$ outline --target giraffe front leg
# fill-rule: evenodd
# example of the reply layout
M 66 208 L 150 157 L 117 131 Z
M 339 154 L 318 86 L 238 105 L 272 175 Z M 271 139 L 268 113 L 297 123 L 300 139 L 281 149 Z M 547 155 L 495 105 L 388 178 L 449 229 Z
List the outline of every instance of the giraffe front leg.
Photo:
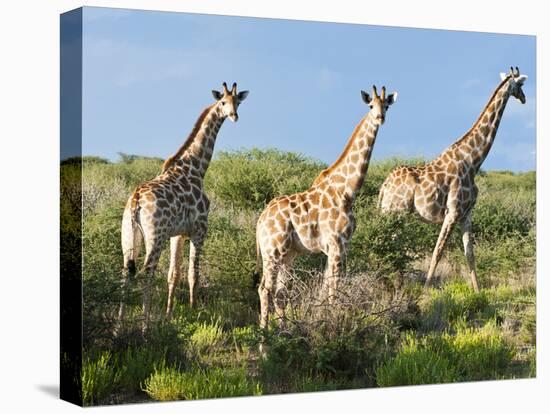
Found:
M 277 278 L 275 286 L 274 303 L 274 307 L 278 318 L 280 329 L 285 330 L 286 328 L 286 314 L 285 312 L 288 300 L 288 292 L 287 288 L 288 278 L 290 274 L 293 261 L 296 255 L 290 252 L 283 260 L 283 265 L 281 265 L 277 274 Z
M 268 349 L 265 339 L 265 335 L 267 332 L 269 321 L 269 314 L 274 301 L 274 293 L 275 281 L 277 277 L 277 265 L 268 258 L 264 258 L 262 278 L 258 290 L 260 302 L 260 316 L 259 321 L 263 334 L 259 346 L 259 352 L 262 357 L 266 357 Z
M 175 291 L 181 279 L 181 260 L 182 260 L 184 244 L 185 240 L 183 236 L 175 236 L 170 239 L 170 266 L 167 278 L 168 286 L 168 296 L 167 301 L 166 316 L 169 321 L 172 317 L 175 297 Z
M 328 296 L 328 303 L 331 305 L 335 303 L 338 292 L 339 283 L 343 270 L 345 250 L 341 243 L 336 241 L 328 248 L 328 257 L 324 280 L 324 285 L 323 289 Z
M 433 276 L 435 272 L 437 266 L 441 258 L 445 244 L 449 237 L 455 224 L 458 215 L 454 212 L 449 212 L 445 217 L 436 245 L 433 252 L 432 257 L 425 284 L 424 288 L 428 288 L 431 285 Z
M 473 250 L 473 242 L 474 236 L 472 230 L 472 219 L 471 212 L 461 224 L 463 244 L 464 246 L 464 251 L 468 264 L 469 268 L 472 287 L 475 292 L 479 292 L 475 262 L 475 258 Z
M 270 306 L 272 306 L 275 281 L 277 277 L 277 266 L 273 262 L 264 259 L 262 279 L 261 280 L 258 290 L 260 302 L 260 327 L 266 330 L 268 326 Z
M 203 237 L 193 237 L 190 242 L 189 258 L 188 279 L 189 287 L 190 305 L 191 307 L 195 306 L 200 274 L 199 276 L 200 256 L 201 252 L 203 243 Z

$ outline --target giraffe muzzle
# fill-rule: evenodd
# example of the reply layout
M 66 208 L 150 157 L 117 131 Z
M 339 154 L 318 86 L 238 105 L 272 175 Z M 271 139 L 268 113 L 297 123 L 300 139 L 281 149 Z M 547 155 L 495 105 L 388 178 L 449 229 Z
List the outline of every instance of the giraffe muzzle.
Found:
M 237 122 L 239 118 L 238 114 L 237 113 L 233 113 L 229 115 L 229 117 L 233 122 Z

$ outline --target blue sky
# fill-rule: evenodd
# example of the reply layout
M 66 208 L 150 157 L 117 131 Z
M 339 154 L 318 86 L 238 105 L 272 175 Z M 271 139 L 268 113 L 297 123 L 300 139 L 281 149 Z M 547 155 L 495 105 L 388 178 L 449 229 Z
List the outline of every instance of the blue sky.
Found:
M 499 73 L 513 65 L 529 76 L 524 88 L 527 105 L 510 98 L 493 147 L 482 168 L 522 171 L 535 169 L 536 132 L 535 127 L 535 37 L 527 36 L 358 25 L 97 8 L 85 8 L 83 36 L 83 154 L 117 159 L 117 152 L 166 157 L 174 152 L 187 136 L 202 109 L 213 102 L 210 89 L 220 89 L 222 81 L 238 83 L 239 89 L 250 89 L 250 95 L 239 109 L 239 123 L 226 122 L 218 135 L 216 151 L 255 147 L 272 147 L 297 152 L 330 163 L 338 157 L 355 126 L 369 108 L 361 100 L 360 89 L 370 90 L 373 83 L 399 93 L 398 101 L 390 109 L 377 139 L 373 160 L 392 156 L 433 158 L 470 128 L 499 82 Z

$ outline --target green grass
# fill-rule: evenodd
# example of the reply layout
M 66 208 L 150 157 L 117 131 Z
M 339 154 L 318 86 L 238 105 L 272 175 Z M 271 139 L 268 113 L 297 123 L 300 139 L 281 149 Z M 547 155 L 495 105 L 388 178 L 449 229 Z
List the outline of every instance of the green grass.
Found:
M 103 403 L 116 386 L 119 376 L 113 363 L 111 353 L 107 351 L 93 357 L 86 357 L 83 362 L 82 371 L 82 396 L 84 405 L 95 405 L 99 403 Z
M 203 370 L 197 368 L 183 372 L 173 367 L 161 367 L 155 370 L 151 376 L 145 381 L 144 390 L 152 399 L 160 401 L 202 399 L 257 395 L 262 395 L 261 387 L 259 383 L 247 377 L 246 372 L 243 368 L 229 368 L 223 369 L 215 368 Z
M 494 322 L 489 322 L 481 328 L 475 328 L 467 327 L 466 322 L 457 324 L 455 333 L 446 332 L 442 334 L 434 333 L 419 337 L 412 333 L 407 334 L 396 356 L 386 361 L 376 371 L 377 382 L 379 386 L 409 385 L 443 383 L 448 382 L 485 380 L 502 378 L 506 375 L 514 355 L 514 349 L 501 334 Z

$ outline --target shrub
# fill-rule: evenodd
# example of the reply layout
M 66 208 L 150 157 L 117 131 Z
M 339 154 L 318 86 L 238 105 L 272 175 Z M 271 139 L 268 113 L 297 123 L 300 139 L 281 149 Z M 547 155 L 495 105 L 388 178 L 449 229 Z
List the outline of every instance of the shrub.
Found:
M 268 350 L 266 359 L 262 361 L 261 372 L 266 382 L 274 384 L 276 388 L 285 390 L 285 383 L 292 384 L 296 373 L 329 381 L 336 380 L 348 381 L 360 378 L 364 383 L 368 383 L 368 375 L 372 375 L 374 367 L 386 356 L 387 349 L 391 349 L 398 337 L 399 321 L 409 310 L 410 297 L 404 292 L 394 293 L 385 291 L 383 284 L 379 279 L 370 274 L 349 275 L 340 282 L 337 295 L 332 305 L 327 302 L 323 289 L 322 274 L 316 273 L 303 280 L 290 275 L 288 286 L 289 303 L 287 307 L 286 321 L 287 329 L 282 332 L 272 330 L 268 332 L 265 340 Z
M 422 328 L 426 331 L 435 330 L 445 330 L 450 328 L 452 324 L 460 320 L 464 320 L 472 322 L 476 320 L 485 320 L 495 315 L 495 310 L 490 304 L 487 295 L 485 291 L 475 292 L 465 282 L 456 282 L 445 285 L 442 289 L 430 289 L 427 294 L 420 302 L 421 316 L 420 316 Z
M 143 382 L 151 375 L 154 370 L 155 366 L 165 360 L 167 353 L 148 346 L 140 346 L 138 347 L 130 347 L 116 356 L 116 365 L 119 371 L 118 377 L 120 386 L 127 391 L 137 391 L 141 390 Z
M 405 336 L 397 355 L 384 362 L 376 371 L 376 378 L 379 386 L 426 384 L 448 382 L 484 380 L 500 378 L 505 375 L 510 366 L 514 353 L 514 349 L 504 338 L 496 327 L 495 323 L 491 320 L 481 328 L 469 328 L 464 325 L 458 324 L 458 329 L 456 333 L 431 334 L 421 337 L 409 332 Z
M 443 340 L 448 348 L 448 358 L 453 361 L 462 380 L 470 381 L 496 379 L 505 374 L 514 355 L 514 348 L 508 344 L 496 326 L 495 321 L 490 321 L 481 328 L 476 328 L 460 327 L 455 335 L 447 333 L 443 335 Z
M 112 363 L 111 352 L 102 352 L 97 355 L 85 356 L 82 367 L 82 396 L 84 405 L 92 405 L 102 403 L 112 392 L 116 386 L 119 377 L 116 372 L 115 365 Z
M 292 152 L 284 152 L 274 149 L 261 150 L 257 149 L 226 152 L 220 152 L 215 160 L 211 163 L 205 184 L 208 193 L 213 195 L 225 205 L 239 209 L 249 209 L 258 210 L 276 196 L 298 192 L 307 189 L 325 166 L 321 163 Z
M 220 348 L 226 340 L 226 336 L 222 329 L 220 321 L 218 320 L 212 323 L 208 323 L 204 322 L 198 325 L 189 340 L 189 351 L 198 356 L 214 352 Z
M 384 274 L 401 273 L 411 269 L 413 262 L 432 250 L 434 241 L 437 237 L 437 227 L 425 224 L 412 215 L 397 213 L 382 214 L 372 206 L 359 204 L 355 210 L 357 227 L 351 242 L 351 246 L 348 256 L 348 264 L 351 269 L 369 269 Z
M 376 376 L 377 384 L 382 387 L 408 385 L 435 384 L 440 383 L 456 382 L 459 378 L 455 369 L 447 359 L 428 349 L 424 349 L 412 348 L 414 349 L 405 350 L 379 367 L 376 371 Z
M 180 371 L 173 366 L 169 367 L 164 366 L 159 368 L 145 381 L 144 390 L 150 397 L 156 400 L 165 401 L 183 399 L 187 400 L 209 398 L 216 398 L 257 395 L 261 395 L 262 389 L 259 383 L 247 377 L 245 368 L 214 368 L 204 370 L 197 368 L 184 372 Z

